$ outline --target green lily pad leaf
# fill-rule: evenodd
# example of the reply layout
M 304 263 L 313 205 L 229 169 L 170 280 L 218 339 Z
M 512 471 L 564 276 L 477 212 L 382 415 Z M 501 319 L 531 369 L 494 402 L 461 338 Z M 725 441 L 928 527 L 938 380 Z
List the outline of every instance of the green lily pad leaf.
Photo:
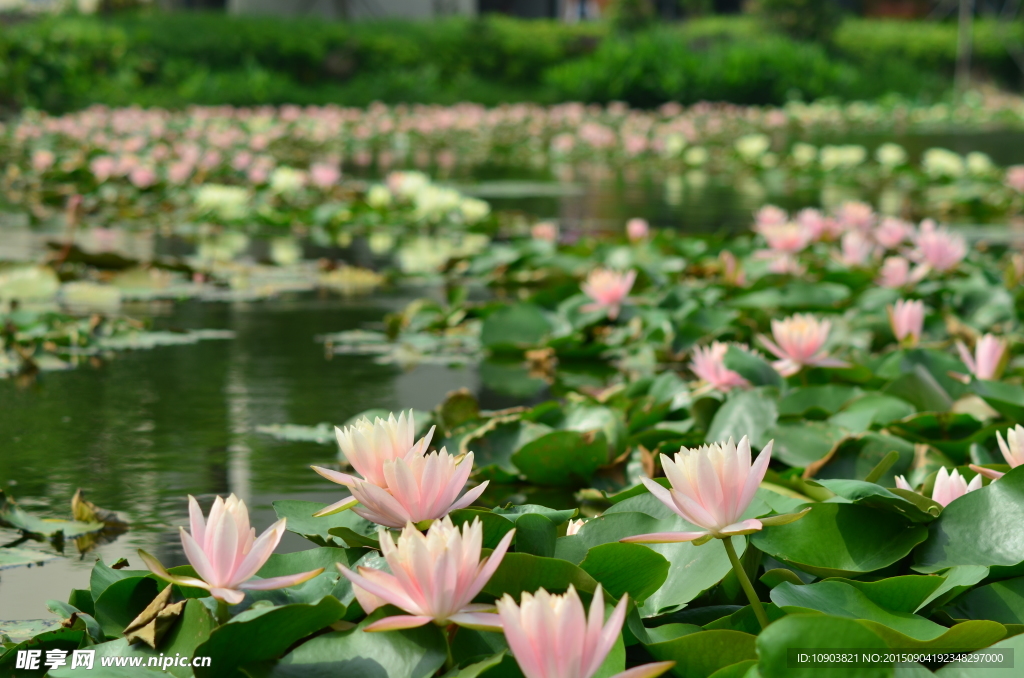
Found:
M 782 378 L 768 362 L 756 354 L 742 349 L 734 345 L 729 345 L 726 352 L 723 362 L 726 367 L 738 373 L 755 386 L 773 386 L 778 388 L 783 385 Z
M 63 650 L 69 654 L 75 649 L 80 648 L 86 633 L 82 630 L 60 628 L 55 630 L 44 632 L 20 643 L 0 655 L 0 675 L 21 678 L 40 678 L 47 673 L 46 667 L 41 664 L 40 670 L 36 671 L 16 669 L 16 660 L 19 650 L 41 650 L 44 659 L 48 650 Z
M 609 407 L 572 404 L 565 409 L 565 418 L 560 427 L 562 429 L 581 432 L 599 431 L 603 432 L 609 445 L 609 452 L 612 457 L 617 456 L 625 450 L 625 442 L 627 438 L 627 430 L 622 413 Z
M 13 499 L 0 490 L 0 526 L 5 526 L 20 530 L 26 533 L 46 537 L 52 537 L 62 533 L 65 539 L 70 539 L 103 530 L 105 526 L 100 522 L 82 522 L 74 520 L 52 519 L 39 518 L 28 513 L 19 507 Z
M 740 631 L 756 635 L 761 632 L 760 624 L 751 606 L 747 605 L 739 610 L 705 625 L 705 630 L 729 630 Z M 773 603 L 767 603 L 762 606 L 770 623 L 785 616 L 787 613 Z
M 328 504 L 294 500 L 280 500 L 272 503 L 278 518 L 287 518 L 286 529 L 305 538 L 319 546 L 344 546 L 329 532 L 333 528 L 345 527 L 364 537 L 376 538 L 377 526 L 350 511 L 345 511 L 327 516 L 314 518 L 313 514 L 324 508 Z
M 714 672 L 709 678 L 752 678 L 756 675 L 757 669 L 757 660 L 747 660 L 727 666 Z
M 896 630 L 887 625 L 871 620 L 862 620 L 858 622 L 870 629 L 885 641 L 891 648 L 921 651 L 937 651 L 963 649 L 974 650 L 987 647 L 1005 637 L 1007 633 L 1007 628 L 997 622 L 982 620 L 973 620 L 960 623 L 948 629 L 939 636 L 931 639 L 919 639 Z
M 521 350 L 538 346 L 551 330 L 551 326 L 543 310 L 532 304 L 523 303 L 500 308 L 485 319 L 481 329 L 480 341 L 483 346 L 494 351 Z
M 479 519 L 483 529 L 483 544 L 485 548 L 495 548 L 503 537 L 516 526 L 510 519 L 493 512 L 475 509 L 459 509 L 450 514 L 453 523 L 457 526 Z
M 511 361 L 492 359 L 480 361 L 478 371 L 481 382 L 488 388 L 498 393 L 522 399 L 529 399 L 536 396 L 549 386 L 543 378 L 532 375 L 529 369 L 517 361 Z
M 988 567 L 976 566 L 958 566 L 942 571 L 943 584 L 924 600 L 915 612 L 925 610 L 929 612 L 953 600 L 976 584 L 988 577 L 990 571 Z
M 507 662 L 509 670 L 511 670 L 511 666 L 515 664 L 515 660 L 505 652 L 501 652 L 469 665 L 461 669 L 452 669 L 441 678 L 478 678 L 483 675 L 488 675 L 490 670 L 499 667 Z M 500 670 L 497 675 L 501 675 Z
M 994 409 L 1012 422 L 1024 422 L 1024 386 L 994 381 L 975 380 L 970 383 L 971 390 L 980 397 Z
M 891 422 L 908 417 L 914 414 L 916 410 L 912 404 L 895 396 L 877 392 L 870 392 L 864 394 L 844 406 L 841 411 L 831 416 L 829 420 L 833 423 L 855 432 L 863 432 L 874 426 L 884 426 Z
M 929 384 L 928 389 L 938 388 L 934 393 L 922 394 L 922 397 L 956 400 L 968 390 L 965 385 L 949 376 L 950 372 L 966 373 L 966 369 L 962 362 L 950 354 L 934 349 L 915 348 L 897 350 L 883 357 L 873 368 L 876 375 L 882 379 L 897 380 L 906 375 L 915 374 L 921 376 L 923 384 Z M 923 407 L 913 397 L 906 397 L 901 393 L 896 393 L 887 387 L 886 390 L 918 406 L 920 411 L 939 410 L 939 408 Z
M 159 591 L 169 584 L 147 577 L 132 577 L 115 581 L 103 591 L 95 601 L 96 618 L 107 636 L 118 636 L 153 600 Z
M 519 471 L 512 461 L 513 454 L 529 443 L 551 432 L 551 426 L 521 420 L 518 414 L 506 418 L 498 417 L 491 419 L 488 423 L 468 434 L 461 441 L 459 451 L 463 454 L 474 451 L 474 461 L 478 473 L 491 469 L 499 470 L 511 480 L 518 477 Z
M 608 462 L 608 446 L 604 433 L 599 431 L 581 433 L 579 431 L 553 431 L 526 444 L 512 456 L 512 461 L 530 482 L 541 485 L 581 485 L 586 483 L 597 469 Z
M 195 655 L 211 658 L 210 667 L 196 667 L 195 672 L 196 678 L 242 678 L 243 674 L 239 669 L 243 664 L 272 660 L 281 656 L 298 641 L 318 631 L 339 620 L 345 612 L 345 607 L 335 598 L 329 596 L 322 599 L 317 605 L 295 604 L 276 607 L 260 607 L 247 610 L 235 616 L 227 623 L 215 629 L 207 640 L 196 648 Z
M 590 548 L 579 567 L 599 582 L 608 593 L 616 598 L 628 593 L 633 601 L 638 605 L 642 605 L 647 598 L 659 589 L 667 579 L 670 564 L 665 557 L 643 545 L 623 543 L 607 543 Z
M 268 600 L 279 605 L 295 603 L 317 604 L 324 596 L 334 596 L 347 606 L 351 604 L 354 597 L 351 585 L 338 569 L 337 563 L 353 568 L 368 556 L 376 557 L 376 553 L 360 548 L 348 548 L 323 547 L 285 554 L 273 554 L 257 573 L 258 578 L 269 578 L 306 572 L 324 567 L 324 572 L 303 584 L 276 590 L 247 592 L 255 600 Z
M 884 486 L 890 487 L 895 485 L 895 476 L 908 473 L 915 460 L 915 451 L 914 444 L 899 437 L 877 432 L 867 432 L 844 440 L 834 449 L 832 454 L 813 468 L 813 476 L 820 479 L 837 479 L 864 478 L 892 451 L 898 452 L 899 458 L 876 482 Z
M 888 512 L 854 504 L 820 503 L 802 519 L 787 525 L 767 528 L 750 536 L 752 544 L 767 554 L 809 573 L 824 577 L 840 577 L 868 573 L 891 565 L 904 557 L 929 534 L 926 528 Z
M 247 668 L 246 673 L 253 678 L 339 678 L 430 678 L 444 663 L 446 655 L 444 634 L 437 626 L 430 624 L 418 628 L 399 631 L 366 633 L 363 627 L 388 614 L 383 610 L 372 615 L 354 629 L 327 633 L 316 637 L 298 647 L 271 666 Z
M 688 543 L 641 545 L 664 558 L 669 564 L 668 574 L 663 584 L 643 602 L 639 613 L 646 618 L 677 610 L 721 581 L 731 571 L 731 564 L 720 540 L 714 540 L 698 547 Z M 698 529 L 676 516 L 660 519 L 641 512 L 627 511 L 623 512 L 607 512 L 603 515 L 589 520 L 575 536 L 588 550 L 603 544 L 617 543 L 623 537 L 640 534 L 669 531 L 690 531 Z M 741 554 L 745 549 L 746 541 L 736 537 L 733 542 Z M 560 548 L 564 540 L 559 540 Z
M 790 583 L 783 583 L 771 590 L 771 600 L 781 608 L 798 608 L 815 610 L 834 616 L 874 621 L 917 640 L 930 641 L 942 636 L 948 628 L 909 612 L 895 611 L 881 607 L 855 586 L 839 580 L 829 580 L 816 583 L 797 586 Z
M 338 539 L 349 547 L 354 548 L 360 547 L 374 549 L 380 549 L 379 540 L 375 532 L 375 536 L 364 535 L 348 527 L 333 527 L 328 530 L 329 535 Z M 372 528 L 366 527 L 367 531 Z
M 561 525 L 573 518 L 578 514 L 578 509 L 566 509 L 560 510 L 532 504 L 526 504 L 522 505 L 509 505 L 505 507 L 495 507 L 491 512 L 497 515 L 503 516 L 513 521 L 517 521 L 519 517 L 529 514 L 538 514 L 542 515 L 550 520 L 557 526 Z
M 979 666 L 970 661 L 949 663 L 935 673 L 936 678 L 1006 678 L 1008 668 L 1012 670 L 1015 666 L 1008 663 L 998 667 L 985 667 Z M 1012 650 L 1012 660 L 1015 664 L 1019 657 L 1024 656 L 1024 635 L 1016 635 L 999 642 L 986 649 L 979 650 L 973 654 L 986 654 L 997 653 L 1001 650 Z M 1006 652 L 1004 661 L 1011 659 L 1010 652 Z
M 34 620 L 16 620 L 0 621 L 0 636 L 6 636 L 16 643 L 19 643 L 38 635 L 59 629 L 61 626 L 61 621 L 56 619 L 38 619 Z
M 767 429 L 763 438 L 775 440 L 771 456 L 793 467 L 803 468 L 821 460 L 848 434 L 846 430 L 830 422 L 814 421 L 802 421 L 795 424 L 780 424 Z
M 59 558 L 56 554 L 42 552 L 34 550 L 11 547 L 0 548 L 0 570 L 27 565 L 40 565 L 44 563 Z
M 819 614 L 791 614 L 773 623 L 757 637 L 756 647 L 759 657 L 758 671 L 763 678 L 792 678 L 794 671 L 789 664 L 789 648 L 798 648 L 833 653 L 848 649 L 885 651 L 889 648 L 880 637 L 854 620 Z M 853 669 L 847 666 L 833 665 L 809 668 L 805 671 L 816 678 L 849 678 L 852 674 L 859 678 L 893 678 L 893 666 L 875 666 Z
M 841 582 L 857 589 L 875 604 L 889 611 L 907 613 L 915 613 L 939 590 L 946 581 L 944 577 L 933 575 L 903 575 L 870 582 L 845 579 L 826 579 L 827 582 Z
M 946 390 L 923 365 L 913 365 L 908 372 L 902 374 L 887 385 L 884 389 L 885 393 L 904 400 L 910 403 L 919 411 L 948 412 L 952 406 L 953 399 Z
M 838 283 L 793 281 L 779 288 L 769 288 L 753 292 L 737 297 L 730 302 L 731 306 L 742 309 L 755 309 L 762 310 L 766 308 L 803 309 L 809 310 L 820 309 L 833 309 L 851 295 L 849 287 Z
M 515 538 L 516 544 L 516 551 L 522 553 L 528 553 L 549 558 L 554 557 L 555 551 L 555 544 L 557 537 L 556 527 L 553 522 L 543 515 L 534 513 L 521 516 L 515 523 L 516 534 Z
M 587 573 L 571 562 L 555 558 L 547 558 L 524 553 L 506 553 L 501 563 L 482 591 L 496 598 L 508 593 L 518 600 L 523 590 L 532 593 L 542 587 L 553 593 L 560 593 L 566 591 L 571 583 L 579 592 L 593 593 L 598 583 Z
M 808 416 L 809 413 L 818 412 L 828 415 L 836 413 L 847 403 L 863 393 L 860 388 L 839 384 L 828 384 L 830 385 L 809 386 L 795 389 L 787 393 L 778 403 L 778 410 L 779 416 Z
M 645 646 L 649 653 L 658 661 L 675 661 L 676 665 L 672 670 L 672 675 L 688 678 L 707 678 L 718 670 L 742 661 L 757 659 L 756 644 L 756 636 L 750 634 L 732 630 L 711 630 L 688 634 L 668 641 Z
M 1024 467 L 1017 467 L 997 481 L 967 494 L 946 506 L 940 517 L 929 526 L 927 540 L 916 550 L 914 569 L 921 572 L 935 572 L 958 565 L 1013 566 L 1024 562 Z
M 996 431 L 1005 428 L 1005 424 L 1001 425 L 994 424 L 984 425 L 969 414 L 946 412 L 921 412 L 905 419 L 890 423 L 888 427 L 890 431 L 910 441 L 930 444 L 960 464 L 969 459 L 969 449 L 972 444 L 985 442 L 994 438 Z
M 985 619 L 1007 624 L 1024 624 L 1024 577 L 1019 577 L 989 584 L 972 589 L 957 599 L 947 610 L 951 616 L 957 619 Z
M 289 424 L 257 425 L 256 432 L 270 436 L 279 440 L 303 442 L 314 442 L 327 445 L 336 445 L 336 439 L 333 426 L 327 423 L 321 423 L 315 426 L 309 426 Z
M 751 445 L 756 448 L 762 448 L 768 441 L 767 432 L 776 422 L 778 415 L 776 398 L 778 393 L 776 389 L 769 387 L 763 387 L 744 391 L 733 391 L 716 413 L 707 431 L 707 440 L 713 442 L 723 442 L 732 437 L 738 442 L 743 436 L 749 436 Z
M 88 647 L 95 652 L 93 670 L 82 667 L 70 669 L 70 660 L 64 667 L 48 672 L 48 676 L 60 678 L 83 678 L 89 676 L 97 676 L 101 678 L 131 678 L 131 676 L 142 676 L 142 678 L 156 678 L 160 676 L 166 677 L 168 673 L 175 676 L 183 677 L 192 675 L 191 670 L 181 671 L 181 666 L 177 672 L 170 667 L 166 674 L 158 668 L 151 668 L 146 666 L 150 657 L 155 657 L 160 654 L 143 644 L 130 645 L 124 638 Z M 138 667 L 101 667 L 102 659 L 109 657 L 138 657 L 142 659 L 142 666 Z
M 890 491 L 877 484 L 863 481 L 834 479 L 835 480 L 822 480 L 817 483 L 837 495 L 854 503 L 886 511 L 892 511 L 914 522 L 927 523 L 935 519 L 942 511 L 942 505 L 917 493 L 896 490 Z

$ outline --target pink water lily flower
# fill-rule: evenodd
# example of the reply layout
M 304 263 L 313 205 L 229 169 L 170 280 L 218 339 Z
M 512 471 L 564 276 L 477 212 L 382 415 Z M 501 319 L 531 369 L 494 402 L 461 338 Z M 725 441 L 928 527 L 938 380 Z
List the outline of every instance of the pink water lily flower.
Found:
M 178 585 L 208 590 L 214 598 L 234 605 L 243 601 L 245 590 L 271 590 L 298 585 L 322 573 L 324 568 L 296 574 L 257 580 L 251 579 L 266 562 L 280 541 L 285 531 L 286 519 L 278 520 L 257 539 L 254 527 L 250 527 L 248 512 L 245 503 L 233 494 L 226 500 L 217 496 L 206 521 L 196 499 L 189 495 L 190 533 L 182 527 L 180 533 L 183 551 L 199 578 L 170 574 L 159 561 L 141 549 L 138 553 L 149 570 L 162 579 Z
M 452 511 L 470 506 L 483 492 L 490 481 L 486 481 L 459 497 L 472 470 L 474 456 L 471 451 L 459 461 L 442 447 L 441 451 L 421 456 L 413 455 L 385 463 L 383 472 L 387 483 L 383 486 L 366 481 L 358 481 L 351 486 L 352 500 L 359 503 L 350 507 L 356 514 L 380 525 L 399 529 L 410 522 L 415 523 L 442 518 Z
M 983 476 L 979 473 L 968 484 L 955 468 L 950 474 L 943 466 L 937 474 L 932 492 L 932 499 L 943 506 L 947 506 L 951 502 L 967 493 L 982 488 Z M 903 476 L 896 476 L 896 482 L 897 488 L 910 491 L 914 491 Z
M 543 221 L 535 224 L 531 227 L 531 237 L 536 240 L 540 241 L 553 243 L 557 241 L 559 236 L 559 229 L 556 223 L 549 221 Z
M 432 524 L 425 535 L 411 525 L 406 525 L 396 543 L 391 535 L 382 529 L 379 533 L 382 554 L 392 573 L 360 566 L 357 573 L 338 563 L 338 568 L 352 583 L 356 598 L 366 612 L 370 613 L 385 604 L 394 605 L 409 614 L 383 618 L 366 627 L 365 631 L 384 631 L 419 627 L 432 622 L 442 626 L 452 623 L 473 628 L 501 630 L 499 615 L 488 613 L 492 606 L 472 602 L 498 568 L 515 534 L 515 529 L 508 532 L 489 556 L 481 561 L 483 527 L 478 517 L 471 523 L 463 524 L 461 532 L 447 517 Z
M 646 238 L 649 234 L 649 225 L 646 219 L 639 218 L 631 218 L 626 225 L 627 238 L 632 242 L 637 242 Z
M 905 241 L 913 237 L 914 233 L 914 228 L 912 224 L 901 219 L 893 217 L 885 217 L 874 230 L 874 238 L 881 245 L 887 249 L 894 250 Z
M 1007 464 L 1013 469 L 1024 464 L 1024 428 L 1019 424 L 1007 431 L 1005 440 L 997 431 L 997 441 L 1001 452 Z M 991 479 L 997 480 L 1006 474 L 971 464 L 970 469 Z
M 581 518 L 576 520 L 570 520 L 568 523 L 566 533 L 567 536 L 571 536 L 577 534 L 581 528 L 582 528 L 586 521 Z
M 956 345 L 961 358 L 969 370 L 978 380 L 991 380 L 997 378 L 1001 368 L 1003 357 L 1007 347 L 1005 340 L 998 338 L 991 334 L 985 334 L 976 344 L 973 357 L 963 342 L 957 341 Z
M 606 309 L 608 318 L 614 320 L 618 315 L 622 305 L 631 290 L 637 275 L 635 269 L 624 273 L 602 268 L 598 268 L 591 271 L 581 287 L 582 291 L 594 301 L 580 308 L 585 312 Z
M 588 614 L 574 587 L 570 585 L 565 595 L 550 594 L 542 588 L 533 594 L 523 592 L 519 606 L 508 593 L 496 603 L 508 644 L 525 678 L 591 678 L 599 669 L 618 638 L 625 619 L 628 597 L 624 595 L 606 622 L 604 618 L 604 600 L 601 586 L 595 591 Z M 617 674 L 612 678 L 655 678 L 675 666 L 674 661 L 643 665 Z
M 652 494 L 670 509 L 685 520 L 704 529 L 702 531 L 654 533 L 627 537 L 619 541 L 638 543 L 664 543 L 692 541 L 708 537 L 722 537 L 752 533 L 761 530 L 763 525 L 759 519 L 741 519 L 766 473 L 770 460 L 773 441 L 769 441 L 752 464 L 749 437 L 744 436 L 737 446 L 731 437 L 725 444 L 717 443 L 691 449 L 682 447 L 673 460 L 663 454 L 660 459 L 671 488 L 666 489 L 650 478 L 642 478 L 642 482 Z
M 362 478 L 320 467 L 312 466 L 313 470 L 329 480 L 352 489 L 356 485 L 364 481 L 386 489 L 387 481 L 384 471 L 385 464 L 396 459 L 411 457 L 422 457 L 428 449 L 435 427 L 418 441 L 414 441 L 416 429 L 413 411 L 401 412 L 397 420 L 392 412 L 386 421 L 378 417 L 371 423 L 368 418 L 362 418 L 354 424 L 343 429 L 335 427 L 336 436 L 341 452 L 347 461 Z M 352 507 L 356 500 L 350 496 L 317 512 L 316 516 L 329 515 Z
M 745 388 L 750 386 L 750 382 L 738 373 L 726 367 L 724 361 L 728 348 L 727 344 L 720 342 L 713 342 L 709 347 L 695 347 L 693 351 L 693 358 L 690 364 L 691 370 L 710 387 L 726 393 L 735 387 Z
M 830 321 L 817 319 L 809 314 L 796 314 L 783 320 L 771 320 L 773 341 L 762 334 L 759 338 L 763 345 L 780 360 L 773 362 L 773 367 L 784 377 L 792 376 L 805 367 L 846 367 L 846 363 L 829 357 L 824 349 L 831 327 Z
M 929 219 L 922 222 L 920 229 L 915 241 L 916 248 L 913 253 L 913 257 L 933 270 L 940 272 L 946 272 L 954 270 L 967 255 L 967 244 L 963 237 L 952 233 L 946 229 L 937 227 L 934 221 Z
M 806 248 L 813 238 L 813 232 L 798 223 L 790 222 L 785 223 L 759 225 L 754 228 L 766 241 L 770 249 L 775 252 L 796 253 Z
M 876 282 L 883 287 L 891 289 L 898 289 L 919 281 L 927 274 L 928 268 L 922 264 L 911 270 L 910 261 L 903 257 L 895 256 L 890 256 L 885 258 Z
M 896 338 L 901 344 L 911 347 L 916 346 L 922 333 L 924 318 L 924 303 L 919 300 L 898 300 L 894 306 L 886 307 L 892 329 Z

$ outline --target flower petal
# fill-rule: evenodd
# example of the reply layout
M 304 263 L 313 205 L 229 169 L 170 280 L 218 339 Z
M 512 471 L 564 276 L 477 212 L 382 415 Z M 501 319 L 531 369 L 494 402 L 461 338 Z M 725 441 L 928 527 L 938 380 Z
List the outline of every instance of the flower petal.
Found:
M 631 536 L 618 540 L 623 543 L 638 543 L 645 544 L 668 543 L 689 542 L 711 534 L 706 531 L 701 531 L 697 532 L 669 532 L 651 533 Z
M 311 468 L 323 477 L 335 483 L 345 486 L 350 486 L 359 481 L 359 479 L 351 475 L 316 466 L 311 466 Z
M 212 588 L 210 590 L 213 597 L 219 600 L 222 600 L 232 605 L 236 605 L 242 602 L 245 596 L 241 591 L 233 589 L 221 588 Z
M 676 662 L 672 661 L 666 661 L 642 665 L 616 674 L 611 678 L 654 678 L 663 674 L 675 666 Z
M 493 613 L 465 612 L 460 612 L 448 617 L 448 621 L 465 627 L 477 630 L 501 632 L 503 628 L 500 615 Z
M 318 511 L 311 516 L 314 517 L 323 517 L 341 512 L 352 508 L 359 504 L 359 500 L 351 496 L 345 498 Z
M 172 575 L 166 569 L 158 560 L 143 550 L 139 548 L 138 553 L 143 562 L 149 570 L 162 579 L 181 586 L 200 588 L 210 590 L 210 585 L 200 579 L 186 576 Z
M 325 567 L 306 572 L 263 579 L 251 580 L 238 585 L 238 588 L 244 590 L 270 590 L 291 587 L 305 582 L 317 576 L 325 571 Z
M 399 615 L 390 617 L 383 618 L 365 627 L 363 631 L 370 632 L 379 632 L 415 628 L 423 626 L 433 621 L 433 617 L 427 616 Z
M 999 480 L 1005 473 L 982 467 L 972 464 L 968 467 L 977 473 L 978 473 L 993 480 Z
M 750 519 L 732 524 L 720 529 L 719 534 L 728 536 L 743 535 L 759 531 L 763 528 L 762 521 L 755 519 Z

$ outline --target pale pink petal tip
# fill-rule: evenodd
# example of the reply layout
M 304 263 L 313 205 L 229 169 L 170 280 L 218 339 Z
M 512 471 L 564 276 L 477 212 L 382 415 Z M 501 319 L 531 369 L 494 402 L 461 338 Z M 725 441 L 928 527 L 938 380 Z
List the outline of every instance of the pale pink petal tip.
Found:
M 432 617 L 426 616 L 398 615 L 390 617 L 383 618 L 365 627 L 363 631 L 372 632 L 378 632 L 416 628 L 423 626 L 433 621 Z
M 748 534 L 759 531 L 763 528 L 761 521 L 754 519 L 748 519 L 725 527 L 719 532 L 723 535 L 727 535 L 731 536 Z
M 270 578 L 253 580 L 240 584 L 239 588 L 243 590 L 271 590 L 290 587 L 306 582 L 324 572 L 326 568 L 320 568 L 316 570 L 300 573 Z
M 663 674 L 673 668 L 677 662 L 674 661 L 666 661 L 642 665 L 616 674 L 611 678 L 654 678 Z
M 700 531 L 696 532 L 667 532 L 643 534 L 623 538 L 619 540 L 622 543 L 632 543 L 647 544 L 688 542 L 696 540 L 709 535 L 708 531 Z
M 311 516 L 314 517 L 324 517 L 348 510 L 358 505 L 359 503 L 358 499 L 352 497 L 348 497 L 318 511 Z

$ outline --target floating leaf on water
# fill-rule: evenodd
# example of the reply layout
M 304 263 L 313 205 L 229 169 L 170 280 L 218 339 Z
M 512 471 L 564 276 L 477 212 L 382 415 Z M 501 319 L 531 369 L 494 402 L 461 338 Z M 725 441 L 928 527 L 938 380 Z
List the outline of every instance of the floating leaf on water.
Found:
M 8 547 L 4 548 L 0 548 L 0 570 L 22 566 L 26 566 L 39 565 L 58 558 L 58 555 L 32 550 L 13 547 Z
M 0 524 L 18 529 L 30 534 L 48 537 L 52 537 L 62 533 L 64 538 L 73 538 L 102 530 L 106 526 L 101 522 L 83 522 L 74 520 L 46 519 L 36 517 L 23 510 L 0 489 Z
M 268 435 L 280 440 L 289 441 L 315 442 L 322 444 L 334 444 L 335 440 L 334 427 L 327 423 L 321 423 L 315 426 L 308 426 L 289 424 L 257 425 L 256 432 Z

